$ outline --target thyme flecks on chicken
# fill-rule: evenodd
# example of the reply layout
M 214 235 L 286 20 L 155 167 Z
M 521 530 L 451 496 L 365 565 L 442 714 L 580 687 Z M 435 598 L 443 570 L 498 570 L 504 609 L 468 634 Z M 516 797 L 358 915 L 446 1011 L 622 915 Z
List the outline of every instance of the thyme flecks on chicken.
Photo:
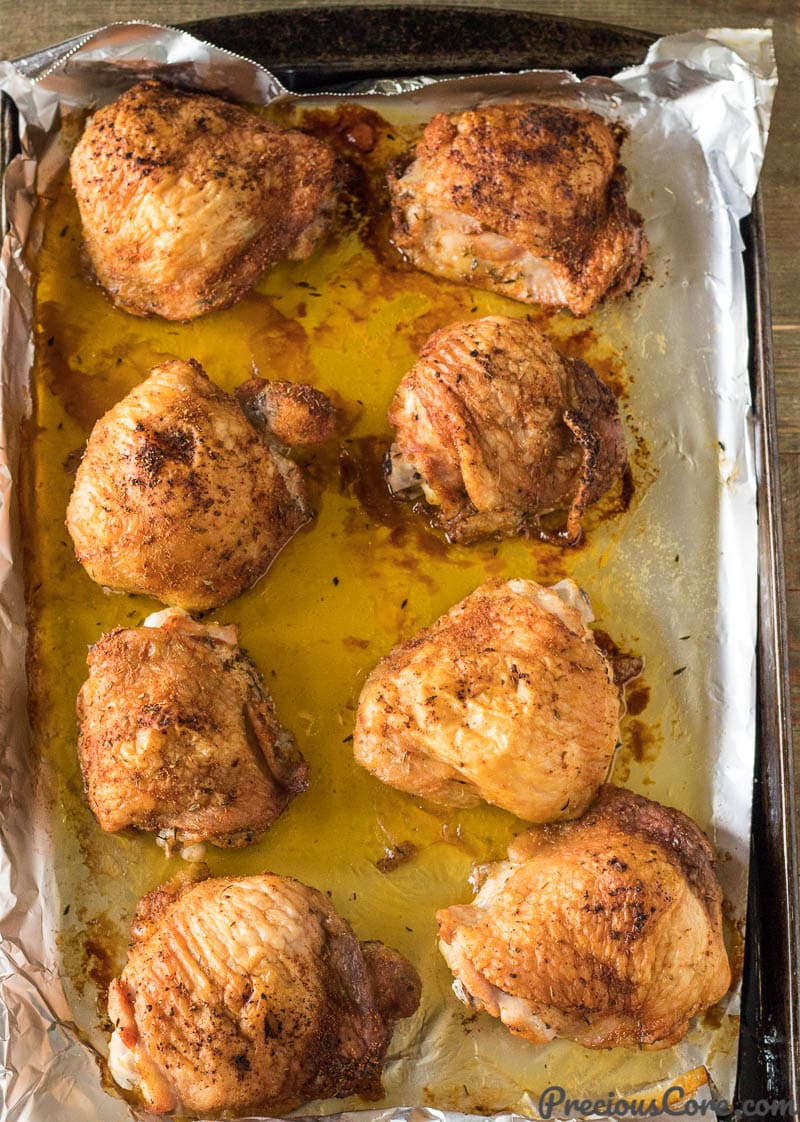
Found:
M 102 828 L 112 833 L 131 826 L 159 832 L 185 846 L 208 841 L 221 846 L 245 845 L 267 830 L 296 795 L 307 787 L 307 768 L 290 734 L 278 723 L 271 698 L 256 666 L 238 646 L 237 627 L 195 623 L 184 613 L 170 608 L 147 619 L 143 627 L 113 630 L 93 645 L 88 656 L 90 674 L 78 696 L 79 756 L 90 806 Z
M 681 812 L 609 785 L 579 821 L 534 829 L 514 840 L 506 860 L 480 871 L 485 878 L 473 904 L 439 910 L 440 949 L 455 976 L 454 991 L 468 1006 L 499 1018 L 510 1030 L 537 1045 L 562 1036 L 590 1048 L 628 1047 L 660 1050 L 681 1041 L 692 1017 L 721 999 L 730 986 L 731 974 L 722 934 L 722 893 L 714 873 L 712 846 L 693 821 Z
M 301 471 L 277 446 L 290 432 L 310 441 L 327 437 L 331 427 L 314 419 L 303 427 L 296 398 L 291 426 L 284 425 L 277 438 L 269 430 L 266 410 L 249 412 L 262 427 L 259 432 L 235 399 L 215 386 L 197 363 L 171 359 L 161 365 L 95 424 L 78 471 L 67 511 L 67 524 L 78 558 L 94 581 L 111 588 L 151 595 L 165 603 L 195 612 L 214 608 L 241 594 L 263 575 L 279 551 L 312 516 Z M 328 399 L 319 391 L 304 386 L 317 414 Z M 270 383 L 244 383 L 249 399 L 257 398 Z
M 471 807 L 484 799 L 534 823 L 573 818 L 585 811 L 608 773 L 619 736 L 620 692 L 614 684 L 612 668 L 586 625 L 592 616 L 585 597 L 571 580 L 547 589 L 529 580 L 489 581 L 415 637 L 395 647 L 370 674 L 359 697 L 353 746 L 357 761 L 389 785 L 439 803 Z
M 555 105 L 514 103 L 479 107 L 457 115 L 438 114 L 431 120 L 415 150 L 388 170 L 396 244 L 414 265 L 425 271 L 529 303 L 569 307 L 575 315 L 584 316 L 604 298 L 628 291 L 637 281 L 646 249 L 641 217 L 627 207 L 625 172 L 619 161 L 620 131 L 596 114 Z
M 172 89 L 155 81 L 144 81 L 92 116 L 71 158 L 71 176 L 78 201 L 87 249 L 97 278 L 118 306 L 136 315 L 157 314 L 171 320 L 187 320 L 234 303 L 249 291 L 265 270 L 280 260 L 307 258 L 332 218 L 340 179 L 336 157 L 328 144 L 295 130 L 282 129 L 247 110 L 208 95 Z
M 110 1072 L 122 1087 L 140 1089 L 148 1110 L 217 1117 L 219 1112 L 266 1113 L 277 1118 L 308 1100 L 357 1094 L 370 1100 L 382 1097 L 381 1065 L 396 1022 L 415 1013 L 421 989 L 417 972 L 401 955 L 377 942 L 361 943 L 323 894 L 291 878 L 268 875 L 215 878 L 194 885 L 174 881 L 143 898 L 137 911 L 127 966 L 109 988 L 109 1015 L 114 1027 L 109 1058 Z
M 389 486 L 395 494 L 420 492 L 436 508 L 438 521 L 451 540 L 467 542 L 491 534 L 513 535 L 535 526 L 538 516 L 556 510 L 567 510 L 565 541 L 573 544 L 580 536 L 580 520 L 586 506 L 600 498 L 621 475 L 628 460 L 616 398 L 585 362 L 560 356 L 544 335 L 525 319 L 494 316 L 448 326 L 434 333 L 424 345 L 416 363 L 400 382 L 387 415 L 397 434 L 389 456 Z

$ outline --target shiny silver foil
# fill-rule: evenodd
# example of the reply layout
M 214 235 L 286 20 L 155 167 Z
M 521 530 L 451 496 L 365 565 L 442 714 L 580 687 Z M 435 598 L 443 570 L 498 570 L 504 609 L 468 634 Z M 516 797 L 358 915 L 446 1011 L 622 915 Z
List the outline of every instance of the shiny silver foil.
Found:
M 630 408 L 650 449 L 655 478 L 627 519 L 605 586 L 592 579 L 592 601 L 602 622 L 608 605 L 629 599 L 629 633 L 638 634 L 650 673 L 667 675 L 685 665 L 658 717 L 674 738 L 647 776 L 633 765 L 625 784 L 691 813 L 710 834 L 720 855 L 719 874 L 733 921 L 744 921 L 755 735 L 756 517 L 745 292 L 739 221 L 750 209 L 765 148 L 776 79 L 770 32 L 763 30 L 717 30 L 672 36 L 655 42 L 643 64 L 608 79 L 580 81 L 567 72 L 383 81 L 357 98 L 388 115 L 420 121 L 443 109 L 453 112 L 484 100 L 535 97 L 596 109 L 626 122 L 630 201 L 645 216 L 651 280 L 628 299 L 611 304 L 592 317 L 596 331 L 622 353 L 631 379 Z M 91 1008 L 70 1007 L 58 943 L 61 891 L 52 870 L 50 813 L 39 777 L 31 773 L 25 678 L 26 630 L 16 489 L 21 423 L 29 411 L 28 383 L 33 357 L 33 291 L 30 269 L 40 234 L 36 201 L 63 170 L 70 146 L 60 123 L 74 111 L 107 103 L 141 76 L 163 77 L 249 103 L 266 103 L 286 92 L 267 70 L 176 31 L 144 24 L 115 25 L 41 53 L 19 67 L 0 62 L 0 87 L 19 109 L 23 151 L 9 166 L 6 183 L 8 226 L 0 260 L 0 804 L 0 943 L 2 1119 L 15 1122 L 115 1122 L 135 1116 L 127 1105 L 103 1089 L 98 1054 L 104 1044 Z M 705 1066 L 718 1095 L 730 1100 L 735 1079 L 737 993 L 728 996 L 724 1030 L 695 1025 L 682 1044 L 665 1052 L 657 1083 L 667 1086 L 684 1072 Z M 426 1077 L 437 1064 L 465 1062 L 431 1027 L 423 1038 L 396 1039 L 387 1066 L 388 1102 L 421 1102 Z M 555 1043 L 547 1073 L 551 1083 L 563 1083 L 572 1097 L 608 1074 L 607 1054 L 594 1072 L 564 1061 L 569 1045 Z M 397 1107 L 357 1115 L 387 1122 L 451 1122 L 460 1116 L 422 1107 Z M 518 1041 L 499 1037 L 477 1061 L 498 1072 Z M 612 1076 L 615 1094 L 642 1096 L 621 1056 Z M 530 1085 L 514 1108 L 536 1115 L 541 1087 Z M 687 648 L 680 638 L 689 629 L 704 640 Z M 336 1103 L 304 1107 L 304 1114 L 331 1112 Z

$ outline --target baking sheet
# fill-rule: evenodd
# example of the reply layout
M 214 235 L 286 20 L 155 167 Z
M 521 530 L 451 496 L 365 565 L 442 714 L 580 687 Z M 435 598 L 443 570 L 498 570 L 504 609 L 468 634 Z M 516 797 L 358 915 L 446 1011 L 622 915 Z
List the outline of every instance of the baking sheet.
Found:
M 747 339 L 738 220 L 747 211 L 760 167 L 775 79 L 768 32 L 712 32 L 657 42 L 644 65 L 609 81 L 579 83 L 563 72 L 426 84 L 397 98 L 394 85 L 370 104 L 404 124 L 490 96 L 549 96 L 603 110 L 626 120 L 632 131 L 624 156 L 631 173 L 631 203 L 645 214 L 652 279 L 633 296 L 593 315 L 590 326 L 626 374 L 626 403 L 648 456 L 639 465 L 636 503 L 626 515 L 594 527 L 589 549 L 563 559 L 565 569 L 589 591 L 600 623 L 624 647 L 645 653 L 651 693 L 646 725 L 661 732 L 656 758 L 635 750 L 632 721 L 614 779 L 691 813 L 712 835 L 722 858 L 719 872 L 734 921 L 744 917 L 754 730 L 755 557 L 754 477 L 748 424 Z M 31 848 L 27 751 L 17 736 L 3 755 L 3 791 L 14 798 L 3 823 L 5 900 L 14 901 L 4 921 L 4 988 L 12 1020 L 28 1024 L 23 1044 L 17 1027 L 9 1040 L 7 1118 L 96 1117 L 100 1101 L 104 1118 L 127 1117 L 127 1110 L 101 1094 L 91 1055 L 69 1032 L 56 939 L 65 887 L 64 861 L 55 880 L 50 859 L 52 818 L 42 813 Z M 14 232 L 4 247 L 5 293 L 3 391 L 7 398 L 9 462 L 30 359 L 30 298 L 18 245 L 37 240 L 37 223 L 29 223 L 32 186 L 47 190 L 66 151 L 44 133 L 66 107 L 110 100 L 122 87 L 112 57 L 130 71 L 175 66 L 182 82 L 212 82 L 211 88 L 250 101 L 264 101 L 280 90 L 260 69 L 199 46 L 187 35 L 137 26 L 106 31 L 37 87 L 4 68 L 2 82 L 23 111 L 32 158 L 19 160 L 9 174 Z M 452 1050 L 438 1017 L 424 1016 L 396 1038 L 387 1074 L 388 1102 L 421 1102 L 448 1062 L 460 1073 L 471 1061 L 469 1106 L 535 1108 L 536 1090 L 559 1077 L 577 1089 L 621 1093 L 707 1063 L 721 1094 L 731 1098 L 735 1058 L 735 998 L 716 1028 L 698 1023 L 684 1046 L 652 1055 L 644 1076 L 638 1055 L 593 1054 L 562 1043 L 535 1051 L 488 1023 Z M 16 574 L 5 588 L 3 606 L 17 625 L 3 649 L 4 686 L 20 662 L 22 592 Z M 344 883 L 335 900 L 363 937 L 382 935 L 373 900 L 349 907 Z M 427 623 L 456 599 L 449 584 L 437 581 L 415 606 L 417 626 Z M 542 555 L 530 544 L 509 543 L 501 561 L 536 576 Z M 502 1101 L 507 1071 L 525 1052 L 529 1098 Z M 447 994 L 447 974 L 437 960 L 438 1008 L 461 1018 L 463 1011 Z M 72 1002 L 81 1031 L 99 1042 L 92 1003 Z M 275 616 L 278 593 L 269 600 L 272 628 L 291 636 L 293 619 Z M 25 701 L 20 682 L 10 697 L 18 731 Z M 479 581 L 465 551 L 464 593 Z M 566 317 L 552 319 L 551 330 L 566 336 L 573 329 Z M 377 425 L 382 404 L 377 395 L 363 426 Z M 363 884 L 364 866 L 351 869 L 354 890 Z M 394 555 L 395 547 L 379 540 L 372 547 Z M 394 355 L 400 373 L 407 354 Z M 447 567 L 463 559 L 451 550 Z M 382 650 L 365 658 L 365 671 Z

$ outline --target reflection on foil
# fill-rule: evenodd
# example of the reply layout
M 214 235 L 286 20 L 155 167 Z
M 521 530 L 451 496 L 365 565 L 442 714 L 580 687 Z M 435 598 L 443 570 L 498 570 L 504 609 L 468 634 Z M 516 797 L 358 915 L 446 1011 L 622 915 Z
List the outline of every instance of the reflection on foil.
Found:
M 687 718 L 677 740 L 691 744 L 693 766 L 655 771 L 648 794 L 691 812 L 711 834 L 722 859 L 719 874 L 734 921 L 745 912 L 755 717 L 754 678 L 756 564 L 755 481 L 748 421 L 747 325 L 739 221 L 749 209 L 763 158 L 776 79 L 769 31 L 718 31 L 671 36 L 655 43 L 644 63 L 610 79 L 580 81 L 561 71 L 443 80 L 384 80 L 358 99 L 398 118 L 420 121 L 443 108 L 454 112 L 480 101 L 534 96 L 606 110 L 627 123 L 631 203 L 646 216 L 652 281 L 631 300 L 604 309 L 595 320 L 634 373 L 630 404 L 657 455 L 674 467 L 660 473 L 645 502 L 669 513 L 658 534 L 644 533 L 635 510 L 613 568 L 617 593 L 648 576 L 647 595 L 635 613 L 649 667 L 685 665 L 690 657 L 679 647 L 686 620 L 705 642 L 681 681 Z M 28 380 L 33 358 L 33 288 L 28 268 L 42 235 L 36 203 L 63 171 L 74 132 L 60 127 L 74 112 L 106 103 L 142 75 L 158 76 L 251 103 L 266 103 L 287 93 L 268 71 L 180 32 L 141 24 L 116 25 L 43 53 L 21 70 L 0 62 L 0 89 L 14 100 L 20 113 L 22 153 L 9 167 L 6 184 L 10 228 L 0 258 L 0 338 L 2 346 L 0 457 L 0 726 L 4 750 L 0 762 L 0 856 L 3 1119 L 28 1122 L 130 1119 L 130 1107 L 104 1090 L 94 1044 L 103 1034 L 87 1031 L 65 997 L 57 938 L 62 906 L 51 858 L 50 813 L 31 774 L 24 674 L 26 633 L 15 493 L 22 419 L 29 414 Z M 668 1052 L 664 1080 L 707 1066 L 718 1095 L 731 1099 L 735 1072 L 737 995 L 731 995 L 721 1017 L 722 1028 L 698 1024 L 683 1044 Z M 422 1102 L 425 1076 L 451 1049 L 432 1024 L 418 1053 L 389 1061 L 408 1073 L 397 1087 L 409 1099 Z M 339 1116 L 385 1122 L 451 1121 L 461 1116 L 427 1108 L 398 1108 Z M 626 1092 L 625 1066 L 593 1057 L 588 1082 Z M 488 1074 L 504 1067 L 505 1037 L 501 1047 L 480 1059 Z M 536 1114 L 538 1088 L 528 1087 L 514 1107 Z M 578 1052 L 569 1072 L 577 1085 L 587 1057 Z M 679 546 L 682 564 L 678 582 L 669 566 Z M 611 590 L 593 596 L 601 617 Z M 333 1112 L 335 1102 L 312 1107 Z

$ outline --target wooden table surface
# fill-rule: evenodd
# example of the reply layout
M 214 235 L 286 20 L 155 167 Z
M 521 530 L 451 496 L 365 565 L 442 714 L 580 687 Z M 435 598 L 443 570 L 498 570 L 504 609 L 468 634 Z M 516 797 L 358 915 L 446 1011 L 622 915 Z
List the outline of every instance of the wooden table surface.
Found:
M 800 473 L 800 256 L 797 247 L 797 193 L 800 188 L 800 5 L 798 0 L 747 2 L 743 0 L 672 0 L 563 0 L 551 4 L 509 0 L 495 6 L 488 0 L 452 0 L 463 6 L 494 6 L 595 20 L 664 34 L 701 27 L 738 27 L 767 26 L 773 28 L 780 81 L 762 181 L 771 284 L 788 606 L 789 611 L 793 722 L 798 755 L 800 751 Z M 0 56 L 13 58 L 114 20 L 137 19 L 174 24 L 215 16 L 289 6 L 289 0 L 237 0 L 227 4 L 218 0 L 81 0 L 49 0 L 43 5 L 17 0 L 0 0 Z M 298 15 L 308 3 L 299 3 Z

